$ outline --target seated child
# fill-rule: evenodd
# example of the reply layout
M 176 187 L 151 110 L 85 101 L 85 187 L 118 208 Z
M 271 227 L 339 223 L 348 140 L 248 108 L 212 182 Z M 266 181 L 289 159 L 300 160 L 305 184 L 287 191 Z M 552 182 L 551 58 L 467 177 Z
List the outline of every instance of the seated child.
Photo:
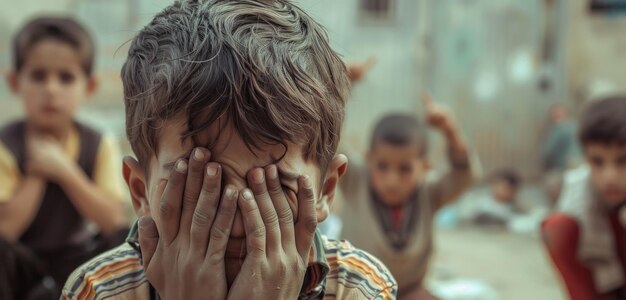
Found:
M 326 218 L 339 180 L 347 168 L 347 158 L 336 153 L 349 87 L 346 66 L 330 46 L 323 28 L 296 5 L 284 0 L 250 1 L 178 1 L 164 9 L 133 39 L 122 71 L 125 99 L 128 138 L 137 157 L 124 159 L 124 174 L 139 221 L 129 235 L 128 242 L 85 264 L 74 272 L 63 290 L 66 299 L 196 299 L 277 299 L 395 299 L 396 283 L 390 273 L 377 259 L 345 242 L 329 239 L 316 232 L 317 224 Z
M 95 255 L 109 239 L 113 239 L 126 225 L 123 207 L 123 190 L 118 146 L 113 138 L 101 134 L 75 119 L 75 114 L 82 101 L 95 92 L 98 83 L 93 75 L 94 46 L 88 32 L 74 20 L 60 17 L 42 17 L 30 21 L 14 36 L 14 67 L 8 76 L 8 83 L 12 91 L 21 99 L 25 113 L 24 119 L 9 124 L 0 130 L 0 240 L 0 266 L 0 298 L 27 298 L 26 293 L 46 274 L 50 275 L 60 287 L 75 268 Z M 104 239 L 96 240 L 96 233 L 88 228 L 88 222 L 95 223 Z M 31 269 L 33 281 L 25 280 L 17 274 L 25 273 L 20 268 Z
M 439 176 L 430 172 L 430 165 L 427 158 L 427 131 L 414 116 L 399 114 L 388 115 L 376 125 L 372 137 L 366 165 L 355 162 L 357 158 L 352 158 L 352 163 L 341 183 L 341 190 L 345 199 L 342 217 L 343 223 L 343 232 L 342 237 L 379 258 L 389 268 L 399 284 L 399 299 L 429 299 L 423 283 L 432 250 L 433 216 L 438 209 L 457 198 L 461 193 L 473 183 L 472 168 L 467 148 L 454 119 L 448 110 L 432 101 L 429 97 L 425 96 L 426 119 L 430 125 L 439 130 L 446 137 L 449 153 L 450 171 Z
M 592 299 L 624 299 L 624 290 L 626 270 L 626 211 L 624 207 L 626 200 L 626 117 L 626 97 L 621 96 L 609 98 L 592 103 L 583 114 L 579 129 L 579 139 L 583 148 L 586 165 L 571 171 L 565 176 L 564 188 L 558 204 L 558 212 L 546 219 L 541 227 L 545 244 L 556 268 L 561 275 L 571 299 L 575 300 Z
M 494 173 L 489 182 L 490 186 L 488 195 L 480 199 L 474 221 L 479 224 L 488 225 L 506 225 L 515 216 L 517 211 L 515 202 L 519 191 L 520 180 L 517 174 L 511 170 L 501 170 Z

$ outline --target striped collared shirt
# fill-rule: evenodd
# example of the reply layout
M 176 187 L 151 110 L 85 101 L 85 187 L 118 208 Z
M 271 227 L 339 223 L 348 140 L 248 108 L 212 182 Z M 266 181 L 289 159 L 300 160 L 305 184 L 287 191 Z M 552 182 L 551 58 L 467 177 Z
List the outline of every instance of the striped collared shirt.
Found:
M 397 285 L 391 274 L 380 261 L 364 251 L 354 248 L 348 241 L 338 241 L 329 239 L 319 233 L 315 234 L 308 267 L 299 299 L 394 299 L 397 291 Z M 135 224 L 130 233 L 126 243 L 100 255 L 78 268 L 69 278 L 63 290 L 63 299 L 159 299 L 158 295 L 149 283 L 143 269 L 138 240 L 137 224 Z

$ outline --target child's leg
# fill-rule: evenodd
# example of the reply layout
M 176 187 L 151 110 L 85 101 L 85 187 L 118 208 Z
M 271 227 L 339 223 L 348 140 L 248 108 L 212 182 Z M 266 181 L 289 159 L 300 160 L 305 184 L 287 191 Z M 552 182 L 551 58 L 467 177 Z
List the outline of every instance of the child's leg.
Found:
M 577 252 L 579 241 L 580 231 L 576 220 L 569 216 L 561 214 L 554 214 L 546 219 L 542 225 L 542 232 L 545 244 L 554 264 L 558 270 L 566 286 L 571 300 L 587 300 L 602 299 L 595 290 L 594 284 L 591 271 L 578 259 Z

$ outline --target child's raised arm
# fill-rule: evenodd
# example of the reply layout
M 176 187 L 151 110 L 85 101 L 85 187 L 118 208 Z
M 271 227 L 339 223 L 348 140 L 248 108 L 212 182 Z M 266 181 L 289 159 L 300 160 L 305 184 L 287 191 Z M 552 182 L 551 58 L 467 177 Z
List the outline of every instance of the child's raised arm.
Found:
M 341 197 L 346 201 L 351 201 L 351 197 L 349 195 L 354 195 L 356 192 L 352 189 L 357 189 L 362 184 L 364 184 L 363 178 L 365 173 L 366 167 L 364 160 L 364 153 L 360 153 L 343 137 L 339 145 L 338 153 L 345 154 L 348 158 L 348 167 L 345 174 L 342 177 L 339 183 L 339 187 L 343 195 L 348 195 L 347 197 Z M 365 75 L 376 65 L 378 59 L 374 56 L 370 56 L 365 62 L 352 62 L 347 64 L 348 76 L 352 85 L 353 85 L 362 80 Z
M 355 62 L 347 64 L 348 76 L 352 84 L 354 84 L 362 80 L 365 75 L 377 62 L 377 58 L 374 56 L 370 56 L 365 62 L 359 63 L 355 63 Z
M 441 132 L 444 136 L 451 154 L 460 157 L 467 156 L 467 147 L 465 142 L 458 127 L 457 122 L 450 110 L 445 106 L 437 103 L 428 92 L 422 94 L 422 100 L 425 112 L 425 118 L 429 125 Z
M 472 185 L 476 176 L 477 162 L 471 158 L 467 145 L 462 135 L 455 119 L 451 112 L 446 106 L 439 104 L 434 101 L 429 93 L 424 93 L 422 97 L 425 113 L 425 118 L 430 126 L 441 132 L 445 138 L 447 144 L 450 169 L 447 173 L 437 179 L 432 186 L 432 198 L 437 209 L 453 201 Z

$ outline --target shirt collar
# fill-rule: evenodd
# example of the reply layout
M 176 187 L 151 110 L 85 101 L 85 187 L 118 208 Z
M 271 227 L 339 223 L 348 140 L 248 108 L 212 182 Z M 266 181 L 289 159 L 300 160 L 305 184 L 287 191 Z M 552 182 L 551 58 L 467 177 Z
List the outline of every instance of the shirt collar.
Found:
M 300 299 L 316 299 L 323 298 L 323 294 L 325 289 L 326 277 L 328 275 L 330 268 L 326 255 L 324 239 L 318 230 L 314 235 L 309 257 L 309 261 L 300 295 Z M 135 222 L 129 232 L 126 242 L 141 255 L 141 251 L 138 238 L 138 222 Z

